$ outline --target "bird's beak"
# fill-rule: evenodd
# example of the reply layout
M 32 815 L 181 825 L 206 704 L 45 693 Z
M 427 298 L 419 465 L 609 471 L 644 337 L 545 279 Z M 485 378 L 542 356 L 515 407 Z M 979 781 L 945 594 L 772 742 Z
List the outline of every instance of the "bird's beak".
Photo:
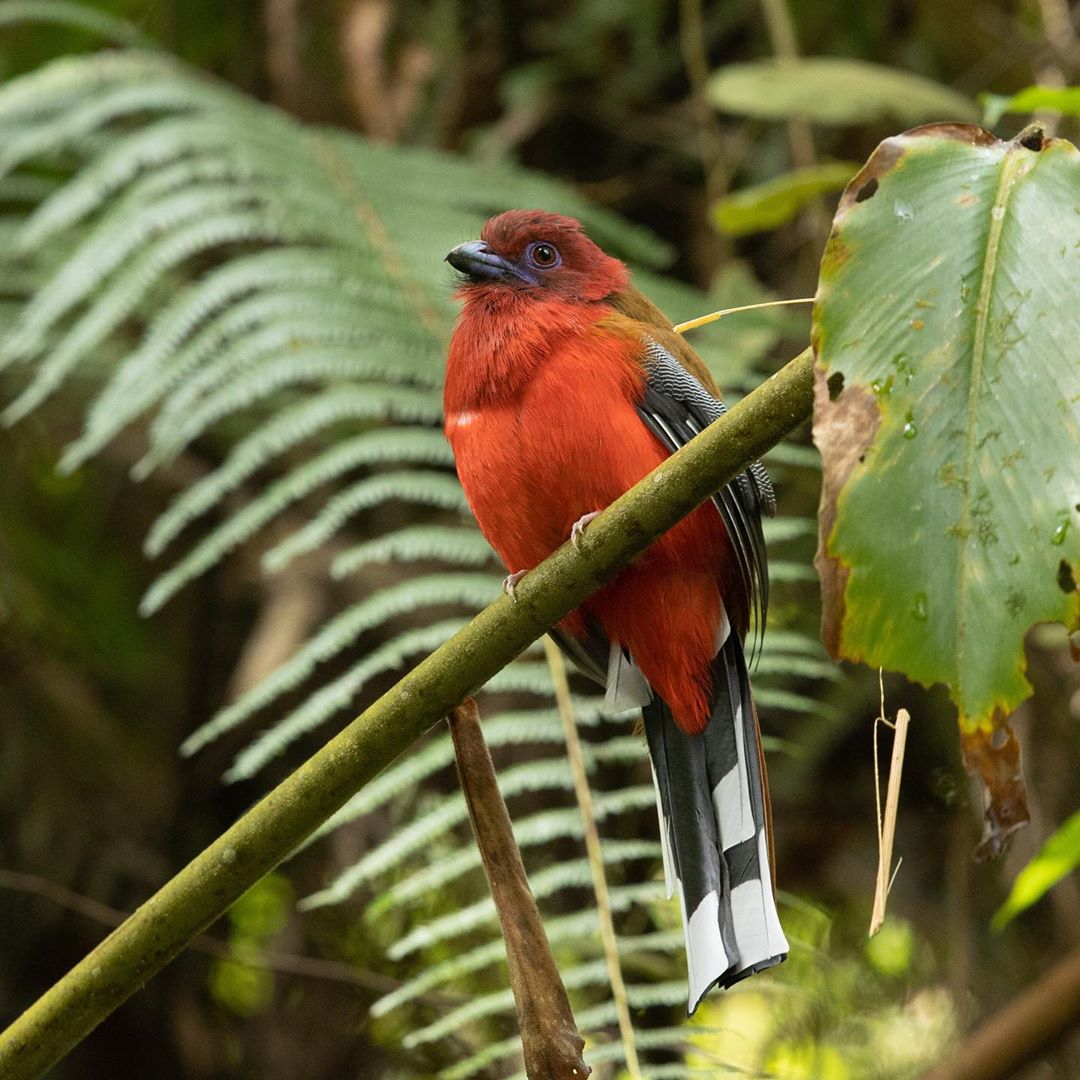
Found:
M 473 282 L 482 282 L 508 278 L 515 275 L 515 270 L 512 264 L 494 252 L 482 241 L 473 240 L 459 245 L 451 250 L 444 258 L 452 267 L 468 277 Z

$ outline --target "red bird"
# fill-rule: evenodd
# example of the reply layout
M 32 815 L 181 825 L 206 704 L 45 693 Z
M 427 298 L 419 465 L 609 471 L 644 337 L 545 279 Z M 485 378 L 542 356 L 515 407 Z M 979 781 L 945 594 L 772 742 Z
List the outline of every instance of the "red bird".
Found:
M 702 362 L 654 304 L 632 287 L 626 265 L 600 250 L 573 219 L 539 211 L 511 211 L 488 220 L 479 240 L 461 244 L 446 256 L 462 278 L 458 295 L 465 303 L 451 342 L 444 391 L 445 427 L 465 493 L 482 531 L 510 571 L 507 587 L 569 539 L 577 540 L 590 519 L 723 412 L 717 389 Z M 645 553 L 564 620 L 553 633 L 566 653 L 606 689 L 610 712 L 641 705 L 657 788 L 668 893 L 681 892 L 689 969 L 689 1012 L 713 984 L 727 985 L 784 959 L 788 948 L 776 914 L 771 871 L 771 821 L 759 730 L 742 646 L 753 612 L 762 626 L 768 588 L 760 514 L 774 510 L 771 483 L 757 464 L 655 542 Z

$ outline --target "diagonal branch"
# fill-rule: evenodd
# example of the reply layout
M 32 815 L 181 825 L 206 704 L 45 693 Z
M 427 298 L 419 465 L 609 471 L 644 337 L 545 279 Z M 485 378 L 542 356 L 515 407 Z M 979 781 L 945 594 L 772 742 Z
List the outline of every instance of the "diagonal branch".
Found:
M 194 859 L 0 1035 L 0 1074 L 7 1080 L 30 1080 L 43 1074 L 218 917 L 255 882 L 275 866 L 400 753 L 665 532 L 811 415 L 813 358 L 808 348 L 598 516 L 585 535 L 581 551 L 566 543 L 518 584 L 514 599 L 503 595 L 415 668 Z

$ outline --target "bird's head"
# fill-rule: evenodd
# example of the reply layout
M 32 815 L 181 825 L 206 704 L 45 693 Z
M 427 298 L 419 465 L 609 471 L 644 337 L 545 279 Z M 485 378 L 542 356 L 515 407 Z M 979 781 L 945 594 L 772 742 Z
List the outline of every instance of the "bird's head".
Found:
M 607 255 L 585 235 L 579 222 L 571 218 L 536 210 L 513 210 L 493 217 L 484 226 L 480 239 L 457 245 L 445 258 L 461 276 L 463 293 L 466 298 L 475 290 L 512 290 L 519 293 L 556 296 L 572 302 L 597 302 L 626 288 L 630 276 L 623 263 Z

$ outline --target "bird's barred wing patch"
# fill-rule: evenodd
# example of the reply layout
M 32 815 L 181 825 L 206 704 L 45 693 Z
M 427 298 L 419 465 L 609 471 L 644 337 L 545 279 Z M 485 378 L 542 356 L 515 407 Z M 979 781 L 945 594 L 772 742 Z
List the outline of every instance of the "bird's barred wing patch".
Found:
M 669 450 L 675 452 L 727 410 L 671 353 L 653 340 L 645 343 L 645 366 L 648 374 L 645 395 L 637 410 L 645 423 Z M 760 515 L 775 513 L 775 494 L 766 470 L 758 461 L 714 495 L 713 500 L 721 515 L 735 551 L 742 583 L 747 617 L 753 612 L 757 636 L 763 632 L 768 602 L 768 573 Z

